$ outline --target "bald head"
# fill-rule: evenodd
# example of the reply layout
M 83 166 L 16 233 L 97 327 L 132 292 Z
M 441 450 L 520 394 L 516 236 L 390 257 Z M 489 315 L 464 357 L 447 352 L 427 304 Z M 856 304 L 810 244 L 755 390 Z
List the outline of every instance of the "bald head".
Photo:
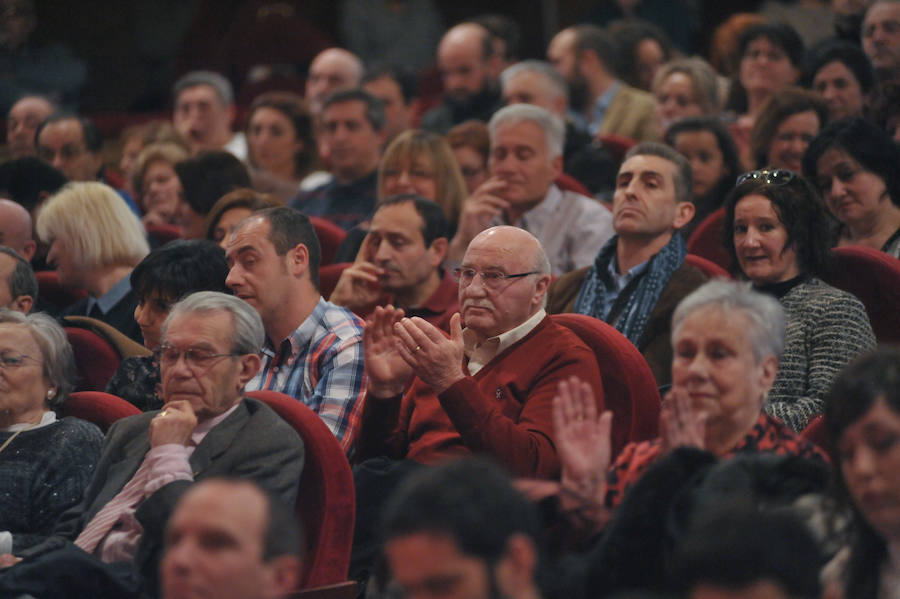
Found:
M 473 23 L 462 23 L 451 28 L 443 37 L 438 47 L 437 61 L 443 84 L 445 96 L 452 102 L 465 103 L 489 87 L 494 87 L 499 73 L 499 62 L 493 53 L 490 34 L 483 26 Z
M 7 142 L 9 146 L 10 158 L 14 159 L 22 157 L 36 155 L 35 138 L 35 133 L 39 124 L 54 112 L 55 108 L 51 102 L 42 96 L 26 96 L 14 103 L 7 116 Z
M 489 248 L 497 250 L 501 255 L 521 258 L 530 270 L 536 270 L 543 274 L 549 274 L 551 270 L 548 259 L 540 242 L 535 236 L 521 228 L 503 225 L 489 228 L 476 235 L 470 243 L 469 249 L 474 248 L 478 249 Z
M 7 199 L 0 199 L 0 244 L 7 246 L 15 250 L 30 262 L 36 252 L 36 244 L 32 235 L 32 220 L 28 211 L 18 203 Z
M 306 96 L 314 113 L 318 114 L 321 110 L 324 99 L 333 92 L 359 86 L 364 74 L 364 67 L 362 61 L 354 54 L 341 48 L 330 48 L 319 53 L 311 63 L 306 84 Z

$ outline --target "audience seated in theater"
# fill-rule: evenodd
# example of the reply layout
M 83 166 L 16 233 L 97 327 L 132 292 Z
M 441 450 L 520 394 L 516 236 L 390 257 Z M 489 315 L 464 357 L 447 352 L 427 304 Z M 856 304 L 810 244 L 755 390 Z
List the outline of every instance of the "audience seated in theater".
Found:
M 384 139 L 385 117 L 383 103 L 375 97 L 359 89 L 337 91 L 325 99 L 320 119 L 318 138 L 320 148 L 327 157 L 334 178 L 329 182 L 310 191 L 302 192 L 291 201 L 291 205 L 309 216 L 327 217 L 347 231 L 369 217 L 375 205 L 376 172 Z
M 252 482 L 232 479 L 212 479 L 198 483 L 179 500 L 166 526 L 164 551 L 160 567 L 162 599 L 190 599 L 201 596 L 235 599 L 286 599 L 298 585 L 301 569 L 303 541 L 292 511 Z
M 760 169 L 764 168 L 785 169 L 801 173 L 803 156 L 813 138 L 817 136 L 827 120 L 828 111 L 824 101 L 816 93 L 793 87 L 789 87 L 773 93 L 765 103 L 757 117 L 750 135 L 750 157 L 752 168 Z
M 246 188 L 240 188 L 226 194 L 219 199 L 208 213 L 206 223 L 206 239 L 214 242 L 224 249 L 231 233 L 237 224 L 255 212 L 263 209 L 276 207 L 283 204 L 275 196 Z
M 0 308 L 4 308 L 25 314 L 31 311 L 38 297 L 38 284 L 30 263 L 18 252 L 7 246 L 0 245 Z
M 668 385 L 672 355 L 670 321 L 676 306 L 683 298 L 703 283 L 706 277 L 683 260 L 687 252 L 684 237 L 676 232 L 694 216 L 691 192 L 691 169 L 686 159 L 669 147 L 653 142 L 645 142 L 630 149 L 619 171 L 613 202 L 613 224 L 616 235 L 603 245 L 593 263 L 561 277 L 550 286 L 548 308 L 551 312 L 574 312 L 594 316 L 614 326 L 640 350 L 650 366 L 658 385 Z
M 448 257 L 449 263 L 458 263 L 471 240 L 488 226 L 506 224 L 517 226 L 530 232 L 539 240 L 550 261 L 553 275 L 559 275 L 590 264 L 597 251 L 613 234 L 610 212 L 594 199 L 569 191 L 562 191 L 552 182 L 561 173 L 564 127 L 562 119 L 537 106 L 526 104 L 517 104 L 500 109 L 490 121 L 491 149 L 489 164 L 491 178 L 481 185 L 463 206 L 459 227 L 451 242 Z
M 131 272 L 130 281 L 137 303 L 134 313 L 134 319 L 141 330 L 144 346 L 155 353 L 160 349 L 163 324 L 173 305 L 195 291 L 211 291 L 228 292 L 225 282 L 228 272 L 224 251 L 208 240 L 175 240 L 149 253 Z M 125 357 L 108 383 L 106 391 L 126 400 L 145 412 L 161 408 L 164 400 L 159 396 L 160 375 L 158 355 Z
M 608 34 L 594 25 L 579 25 L 562 30 L 551 41 L 547 50 L 547 59 L 566 81 L 569 87 L 570 114 L 577 126 L 587 130 L 593 135 L 614 133 L 639 141 L 656 141 L 660 135 L 655 114 L 656 102 L 650 93 L 633 88 L 616 77 L 617 60 L 612 40 Z
M 823 576 L 834 598 L 871 597 L 879 599 L 890 599 L 897 591 L 898 558 L 893 549 L 898 541 L 897 513 L 887 507 L 896 505 L 900 498 L 897 482 L 900 478 L 896 460 L 898 447 L 893 441 L 900 433 L 900 352 L 895 348 L 882 348 L 851 362 L 836 379 L 826 400 L 825 419 L 830 445 L 835 448 L 834 478 L 841 518 L 850 515 L 852 526 L 848 544 L 824 570 Z
M 667 132 L 670 126 L 679 120 L 687 117 L 718 116 L 721 106 L 718 75 L 705 60 L 698 58 L 680 58 L 665 63 L 657 71 L 652 84 L 652 91 L 657 100 L 657 115 L 661 132 Z
M 884 81 L 897 78 L 900 74 L 900 36 L 897 31 L 900 26 L 900 6 L 893 0 L 877 0 L 868 6 L 862 23 L 861 38 L 862 46 L 874 69 L 877 79 Z
M 243 163 L 230 153 L 222 151 L 211 151 L 202 153 L 189 159 L 176 163 L 175 168 L 183 191 L 177 214 L 176 221 L 182 228 L 182 237 L 188 239 L 203 239 L 206 232 L 206 217 L 216 202 L 224 195 L 236 189 L 251 187 L 249 173 Z
M 421 318 L 404 318 L 402 310 L 377 307 L 365 330 L 365 364 L 369 380 L 356 458 L 361 462 L 355 470 L 357 513 L 351 575 L 358 574 L 372 563 L 378 533 L 375 523 L 387 494 L 414 469 L 471 454 L 491 456 L 518 477 L 555 478 L 561 471 L 552 429 L 551 404 L 558 382 L 578 373 L 597 391 L 598 410 L 603 408 L 603 391 L 596 357 L 571 330 L 554 323 L 542 309 L 550 276 L 550 265 L 537 239 L 525 231 L 509 226 L 489 228 L 472 240 L 459 271 L 460 316 L 452 317 L 450 337 Z
M 47 98 L 37 95 L 25 95 L 17 100 L 10 109 L 6 118 L 6 139 L 11 159 L 33 156 L 37 155 L 35 143 L 35 134 L 38 127 L 49 115 L 56 111 L 55 105 Z
M 891 138 L 871 122 L 858 118 L 840 120 L 829 124 L 811 143 L 803 162 L 803 174 L 818 187 L 830 212 L 839 223 L 837 246 L 861 245 L 882 251 L 896 258 L 900 257 L 900 150 Z
M 175 168 L 176 164 L 188 158 L 188 153 L 182 146 L 169 142 L 147 144 L 140 152 L 135 159 L 130 172 L 135 201 L 142 212 L 142 222 L 145 226 L 171 225 L 177 222 L 183 189 Z
M 695 212 L 694 218 L 680 230 L 685 239 L 689 239 L 693 230 L 711 214 L 722 206 L 726 196 L 734 186 L 735 179 L 742 171 L 736 147 L 724 123 L 716 117 L 687 117 L 679 120 L 666 130 L 665 142 L 687 159 L 691 165 L 693 197 Z
M 451 128 L 445 136 L 453 152 L 459 167 L 469 195 L 473 194 L 478 187 L 490 177 L 488 170 L 488 160 L 490 149 L 490 137 L 487 126 L 483 121 L 469 120 Z
M 248 147 L 248 163 L 255 169 L 252 173 L 255 188 L 275 193 L 286 203 L 300 188 L 301 183 L 317 166 L 318 153 L 314 132 L 312 116 L 303 98 L 293 93 L 281 92 L 269 92 L 256 97 L 250 107 L 247 116 L 246 135 Z
M 31 260 L 35 255 L 37 248 L 37 244 L 33 237 L 33 227 L 31 215 L 21 204 L 11 199 L 0 199 L 0 243 L 14 250 L 27 260 Z
M 376 65 L 367 69 L 361 84 L 362 89 L 381 100 L 384 106 L 386 120 L 385 131 L 385 143 L 389 144 L 401 133 L 411 128 L 411 103 L 416 93 L 416 83 L 413 75 L 399 66 Z
M 452 127 L 470 119 L 487 121 L 501 105 L 497 79 L 501 68 L 500 57 L 494 53 L 491 36 L 486 27 L 472 22 L 465 22 L 451 28 L 442 36 L 437 52 L 437 63 L 443 86 L 443 97 L 442 102 L 423 115 L 421 125 L 423 129 L 443 134 Z
M 737 186 L 726 199 L 723 240 L 732 240 L 727 245 L 735 272 L 750 280 L 756 289 L 778 299 L 785 311 L 787 326 L 779 370 L 767 398 L 766 411 L 797 431 L 803 430 L 809 421 L 822 413 L 825 395 L 831 382 L 843 366 L 857 355 L 875 347 L 875 337 L 863 305 L 855 296 L 827 285 L 819 277 L 827 271 L 830 244 L 827 217 L 812 186 L 792 171 L 755 171 L 742 175 Z
M 546 556 L 543 549 L 541 523 L 535 506 L 516 490 L 508 474 L 487 460 L 459 459 L 415 475 L 392 496 L 382 517 L 384 536 L 384 555 L 387 567 L 385 586 L 405 596 L 433 596 L 441 593 L 429 589 L 449 587 L 446 594 L 477 599 L 492 597 L 507 599 L 541 599 Z
M 615 164 L 611 155 L 584 129 L 578 128 L 568 114 L 568 91 L 566 83 L 556 70 L 546 62 L 535 60 L 526 60 L 513 65 L 503 71 L 500 78 L 503 98 L 507 105 L 521 103 L 538 105 L 565 121 L 565 139 L 563 151 L 563 171 L 585 185 L 594 196 L 610 194 L 614 186 Z
M 210 71 L 192 71 L 178 79 L 173 86 L 173 124 L 176 130 L 188 144 L 191 152 L 196 154 L 202 151 L 227 151 L 241 160 L 247 160 L 247 142 L 243 133 L 232 133 L 232 126 L 236 113 L 233 88 L 229 80 L 220 74 Z
M 47 263 L 55 267 L 60 282 L 63 286 L 87 289 L 89 296 L 63 310 L 63 315 L 89 316 L 107 323 L 137 342 L 141 342 L 141 331 L 132 316 L 138 301 L 130 285 L 129 276 L 133 268 L 149 251 L 143 228 L 136 215 L 131 212 L 112 188 L 98 182 L 68 183 L 44 204 L 37 219 L 36 228 L 39 237 L 49 245 Z
M 154 120 L 147 122 L 125 127 L 119 135 L 119 141 L 121 148 L 121 155 L 118 165 L 119 172 L 125 177 L 125 190 L 131 195 L 135 195 L 132 186 L 133 168 L 140 153 L 148 144 L 171 143 L 179 146 L 187 151 L 188 147 L 186 142 L 175 129 L 171 122 L 167 120 Z
M 578 510 L 588 521 L 601 528 L 608 523 L 611 510 L 630 497 L 626 494 L 653 464 L 680 447 L 701 449 L 720 459 L 761 453 L 827 460 L 822 452 L 763 410 L 766 394 L 775 378 L 784 336 L 785 315 L 776 300 L 751 290 L 747 284 L 716 280 L 705 284 L 681 301 L 672 319 L 672 389 L 666 394 L 660 419 L 660 438 L 627 445 L 610 466 L 609 432 L 612 419 L 610 412 L 598 416 L 590 386 L 575 378 L 564 380 L 554 404 L 555 436 L 562 467 L 562 508 Z
M 849 117 L 862 117 L 865 111 L 868 97 L 874 83 L 874 76 L 871 64 L 859 46 L 845 41 L 837 41 L 832 39 L 809 49 L 803 82 L 804 86 L 811 89 L 821 96 L 827 105 L 829 121 Z
M 360 84 L 365 71 L 362 61 L 354 54 L 342 48 L 335 47 L 324 50 L 317 55 L 310 64 L 305 90 L 305 96 L 314 117 L 321 117 L 325 101 L 328 96 L 337 91 L 357 88 Z
M 249 479 L 287 505 L 294 505 L 304 457 L 303 443 L 292 428 L 261 402 L 242 397 L 243 387 L 261 365 L 258 353 L 265 334 L 256 311 L 239 299 L 215 292 L 198 292 L 175 304 L 163 328 L 160 361 L 164 410 L 121 419 L 110 428 L 92 480 L 79 503 L 55 523 L 52 537 L 20 552 L 13 537 L 13 554 L 25 559 L 0 574 L 0 595 L 8 598 L 26 594 L 42 597 L 136 597 L 138 592 L 157 597 L 158 567 L 164 545 L 165 525 L 177 501 L 197 481 L 213 477 L 237 477 Z M 1 558 L 6 565 L 17 560 L 8 554 Z
M 248 302 L 259 314 L 265 328 L 265 343 L 262 349 L 262 367 L 247 385 L 247 390 L 274 390 L 293 396 L 319 415 L 348 454 L 352 453 L 356 439 L 366 386 L 366 377 L 363 364 L 362 321 L 350 311 L 326 301 L 319 293 L 320 246 L 312 225 L 306 216 L 291 208 L 280 207 L 258 211 L 237 225 L 225 245 L 230 270 L 226 282 L 236 296 Z
M 450 273 L 441 268 L 447 249 L 448 241 L 447 224 L 439 205 L 418 195 L 406 194 L 392 196 L 380 201 L 355 263 L 343 271 L 329 300 L 333 303 L 347 308 L 364 318 L 369 317 L 376 306 L 392 305 L 403 310 L 406 317 L 419 317 L 449 333 L 451 317 L 459 311 L 456 282 Z
M 616 72 L 621 74 L 623 81 L 632 87 L 646 91 L 651 91 L 653 82 L 660 67 L 677 56 L 677 52 L 665 32 L 649 21 L 634 18 L 611 21 L 607 27 L 613 43 L 618 60 L 615 68 Z
M 2 308 L 0 312 L 0 361 L 3 371 L 3 391 L 0 395 L 0 444 L 5 452 L 0 467 L 3 491 L 0 495 L 0 555 L 27 547 L 50 533 L 57 519 L 68 509 L 78 504 L 90 480 L 100 454 L 103 438 L 99 429 L 92 424 L 72 417 L 57 419 L 54 411 L 63 405 L 74 386 L 75 368 L 72 350 L 61 327 L 50 317 L 44 314 L 25 315 Z

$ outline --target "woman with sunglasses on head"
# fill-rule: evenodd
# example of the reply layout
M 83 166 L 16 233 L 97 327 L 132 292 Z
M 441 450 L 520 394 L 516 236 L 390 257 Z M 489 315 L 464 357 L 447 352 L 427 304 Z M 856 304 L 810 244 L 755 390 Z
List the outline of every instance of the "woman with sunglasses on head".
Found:
M 814 189 L 806 180 L 787 170 L 763 170 L 746 173 L 738 178 L 737 185 L 726 199 L 723 242 L 730 252 L 735 272 L 750 280 L 756 289 L 774 296 L 784 307 L 787 320 L 784 350 L 779 369 L 766 403 L 767 412 L 779 418 L 796 431 L 802 430 L 810 420 L 822 412 L 825 393 L 840 369 L 856 355 L 875 347 L 875 339 L 863 305 L 855 296 L 825 284 L 819 277 L 827 270 L 830 234 L 827 218 Z
M 860 245 L 879 250 L 900 259 L 900 148 L 889 136 L 876 126 L 862 118 L 849 118 L 832 122 L 812 141 L 804 157 L 803 170 L 806 177 L 818 187 L 828 208 L 839 223 L 838 234 L 838 245 Z

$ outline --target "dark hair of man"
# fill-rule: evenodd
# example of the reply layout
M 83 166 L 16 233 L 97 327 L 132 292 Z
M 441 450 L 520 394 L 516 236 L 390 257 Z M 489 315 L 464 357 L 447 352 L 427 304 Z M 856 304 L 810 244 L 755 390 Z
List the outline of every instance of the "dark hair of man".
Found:
M 671 162 L 676 166 L 674 176 L 675 202 L 693 202 L 692 175 L 690 164 L 686 158 L 669 146 L 655 142 L 642 142 L 631 148 L 626 154 L 623 162 L 635 156 L 647 155 L 660 157 Z
M 900 348 L 882 346 L 874 351 L 858 357 L 849 363 L 835 379 L 825 399 L 824 413 L 829 443 L 832 448 L 837 448 L 846 429 L 855 423 L 868 412 L 876 401 L 881 400 L 895 413 L 900 413 Z M 874 599 L 878 594 L 881 567 L 887 558 L 888 550 L 886 542 L 872 527 L 851 499 L 843 474 L 840 455 L 833 452 L 834 490 L 842 504 L 850 507 L 853 517 L 854 533 L 851 546 L 851 555 L 847 569 L 846 589 L 853 592 L 847 596 Z
M 740 173 L 740 162 L 738 151 L 730 134 L 722 121 L 718 117 L 700 116 L 679 119 L 668 128 L 665 135 L 665 143 L 674 148 L 677 137 L 680 133 L 701 132 L 705 131 L 713 134 L 716 139 L 717 145 L 722 155 L 723 162 L 726 172 L 723 179 L 724 191 L 717 197 L 724 197 L 724 192 L 732 188 L 737 177 Z
M 664 63 L 668 61 L 673 57 L 675 50 L 673 44 L 662 30 L 652 23 L 641 19 L 624 19 L 609 23 L 608 31 L 616 48 L 619 70 L 623 79 L 630 85 L 640 87 L 641 83 L 638 76 L 638 70 L 637 50 L 640 43 L 646 40 L 655 40 L 662 50 Z
M 12 248 L 5 246 L 0 246 L 0 253 L 5 254 L 11 257 L 16 261 L 15 266 L 7 282 L 12 300 L 25 295 L 32 297 L 36 302 L 38 294 L 38 285 L 36 277 L 30 264 L 25 258 Z
M 743 56 L 746 52 L 748 46 L 754 41 L 761 38 L 765 38 L 785 52 L 792 65 L 798 68 L 802 67 L 802 60 L 804 56 L 804 45 L 802 39 L 794 28 L 787 24 L 781 23 L 761 23 L 749 27 L 740 35 L 738 43 L 739 55 Z
M 489 33 L 491 38 L 497 38 L 502 40 L 505 45 L 505 54 L 502 58 L 507 61 L 519 58 L 521 51 L 522 32 L 518 23 L 505 15 L 491 13 L 477 16 L 472 19 L 471 22 L 478 24 L 485 28 Z M 486 56 L 490 56 L 493 52 L 493 46 L 492 51 Z
M 57 111 L 46 118 L 38 127 L 35 133 L 35 142 L 39 138 L 41 131 L 48 125 L 53 123 L 71 119 L 76 121 L 80 124 L 82 132 L 83 142 L 88 152 L 95 154 L 101 151 L 102 147 L 102 136 L 97 128 L 91 120 L 68 111 Z
M 584 51 L 590 50 L 594 52 L 609 72 L 614 73 L 619 73 L 619 67 L 614 44 L 608 33 L 596 25 L 586 24 L 582 24 L 574 27 L 575 36 L 574 41 L 574 49 L 576 57 L 580 58 Z
M 138 300 L 143 301 L 156 297 L 174 303 L 192 293 L 199 291 L 217 291 L 231 295 L 231 290 L 224 284 L 229 271 L 223 249 L 213 242 L 206 240 L 174 240 L 152 251 L 135 267 L 130 276 L 131 285 Z
M 491 568 L 504 555 L 510 536 L 520 533 L 530 538 L 540 552 L 541 527 L 534 505 L 516 490 L 508 473 L 494 463 L 484 459 L 463 458 L 451 461 L 437 467 L 418 471 L 402 484 L 389 500 L 383 513 L 382 528 L 384 540 L 421 533 L 432 533 L 447 536 L 454 540 L 462 553 L 486 561 Z
M 844 65 L 853 75 L 864 94 L 868 93 L 874 84 L 875 78 L 871 64 L 863 51 L 858 45 L 842 40 L 828 39 L 818 44 L 809 50 L 802 80 L 804 87 L 811 88 L 815 77 L 819 70 L 825 66 L 834 62 L 838 62 Z
M 319 270 L 321 259 L 321 247 L 315 230 L 309 218 L 296 209 L 284 206 L 261 210 L 252 216 L 262 216 L 270 225 L 270 232 L 268 238 L 273 245 L 277 255 L 283 256 L 291 249 L 302 243 L 307 249 L 310 278 L 317 291 L 319 287 Z
M 207 214 L 219 198 L 232 190 L 243 187 L 252 187 L 249 174 L 244 164 L 231 153 L 223 151 L 207 151 L 178 163 L 174 167 L 182 186 L 185 200 L 196 213 L 203 215 Z
M 55 193 L 67 183 L 67 178 L 57 169 L 36 157 L 24 157 L 0 163 L 0 196 L 6 196 L 20 204 L 31 213 L 39 202 Z
M 783 589 L 788 596 L 799 599 L 814 599 L 820 597 L 821 589 L 818 574 L 824 560 L 818 546 L 803 522 L 791 513 L 782 511 L 769 511 L 762 513 L 751 505 L 736 501 L 724 504 L 701 518 L 689 531 L 677 551 L 672 564 L 670 581 L 686 593 L 700 585 L 707 584 L 740 591 L 762 581 L 771 581 Z
M 380 131 L 384 128 L 386 121 L 384 110 L 384 103 L 381 99 L 376 97 L 361 89 L 345 89 L 336 91 L 331 94 L 323 101 L 322 114 L 332 105 L 356 101 L 364 103 L 364 111 L 365 117 L 375 131 Z
M 425 247 L 429 248 L 434 240 L 448 237 L 448 224 L 443 212 L 439 205 L 432 201 L 416 194 L 401 194 L 388 197 L 379 201 L 375 211 L 376 213 L 385 207 L 407 203 L 411 203 L 423 221 L 422 234 Z
M 895 205 L 900 206 L 900 146 L 881 129 L 866 119 L 855 117 L 850 117 L 833 121 L 824 127 L 816 137 L 812 140 L 803 157 L 803 173 L 812 182 L 816 181 L 818 173 L 818 161 L 828 149 L 834 148 L 845 153 L 855 161 L 865 170 L 879 177 L 884 181 L 888 195 Z
M 363 85 L 384 78 L 389 78 L 396 82 L 400 89 L 405 104 L 408 105 L 416 95 L 417 91 L 417 82 L 415 78 L 408 70 L 401 66 L 397 65 L 391 65 L 384 63 L 377 63 L 367 68 L 365 75 L 362 80 L 361 85 Z
M 787 231 L 786 248 L 792 247 L 796 251 L 798 265 L 801 273 L 821 277 L 828 272 L 830 261 L 829 253 L 833 236 L 830 227 L 826 209 L 815 190 L 806 179 L 798 175 L 793 180 L 785 184 L 768 184 L 764 180 L 750 179 L 735 187 L 725 199 L 725 214 L 722 241 L 730 256 L 735 269 L 739 269 L 734 242 L 734 216 L 737 203 L 749 195 L 760 195 L 769 199 L 776 215 Z

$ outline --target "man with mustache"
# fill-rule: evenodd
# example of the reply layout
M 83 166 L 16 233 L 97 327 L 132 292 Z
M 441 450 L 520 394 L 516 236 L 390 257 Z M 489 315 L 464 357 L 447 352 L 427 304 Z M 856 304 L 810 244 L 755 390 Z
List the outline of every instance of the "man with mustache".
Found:
M 349 455 L 352 451 L 366 385 L 363 364 L 362 341 L 362 321 L 350 311 L 326 301 L 319 292 L 320 245 L 312 225 L 307 217 L 295 209 L 283 206 L 257 212 L 237 225 L 226 242 L 226 256 L 230 270 L 225 282 L 237 296 L 248 303 L 260 314 L 265 330 L 265 342 L 261 351 L 262 367 L 247 384 L 247 390 L 275 390 L 296 398 L 318 414 L 333 433 Z
M 376 306 L 390 304 L 405 311 L 407 316 L 418 316 L 449 333 L 450 317 L 458 311 L 457 285 L 450 273 L 443 270 L 441 264 L 446 256 L 448 241 L 446 220 L 440 207 L 433 202 L 419 196 L 406 194 L 388 198 L 379 204 L 373 217 L 370 229 L 354 264 L 343 271 L 330 300 L 334 304 L 346 307 L 364 318 L 370 315 Z

